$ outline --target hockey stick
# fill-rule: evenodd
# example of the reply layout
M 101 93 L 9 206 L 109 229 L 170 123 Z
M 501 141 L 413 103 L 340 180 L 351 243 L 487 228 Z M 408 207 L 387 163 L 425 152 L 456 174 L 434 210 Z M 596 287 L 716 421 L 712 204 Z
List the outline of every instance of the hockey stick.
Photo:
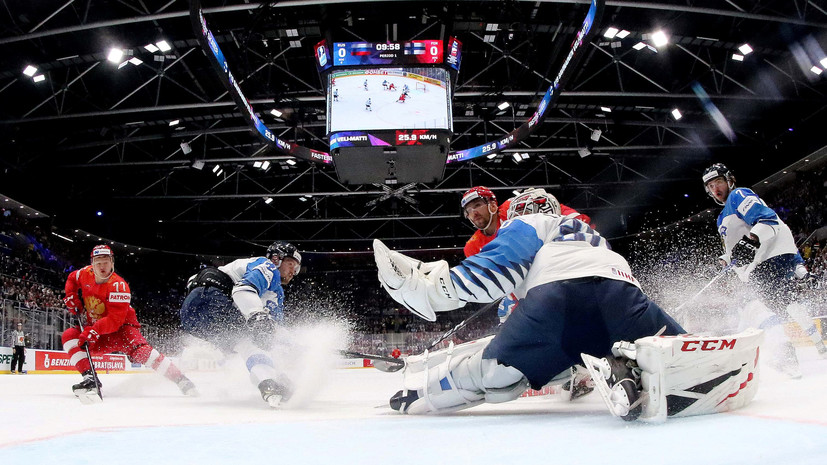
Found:
M 736 266 L 737 262 L 736 260 L 732 260 L 730 264 L 726 266 L 715 276 L 699 291 L 675 309 L 674 308 L 673 312 L 675 316 L 679 316 L 681 309 L 691 302 L 692 302 L 698 297 L 708 288 L 720 278 Z
M 401 370 L 405 365 L 405 360 L 390 357 L 375 355 L 343 350 L 340 350 L 339 352 L 343 357 L 368 359 L 372 361 L 375 369 L 386 372 L 395 372 Z
M 84 344 L 85 352 L 90 365 L 90 369 L 95 383 L 95 388 L 98 399 L 102 402 L 102 394 L 100 388 L 100 382 L 95 368 L 93 359 L 91 355 L 88 342 Z M 82 312 L 77 315 L 78 323 L 82 331 L 85 327 L 87 321 L 86 316 L 86 311 L 85 304 L 83 304 L 82 293 L 81 289 L 78 289 L 78 296 L 81 303 L 83 305 Z M 79 397 L 82 403 L 87 403 L 98 402 L 93 399 L 85 398 L 85 400 Z
M 452 336 L 472 321 L 478 318 L 483 314 L 492 309 L 497 307 L 502 299 L 499 299 L 486 305 L 479 309 L 474 313 L 442 335 L 429 346 L 425 350 L 429 351 L 446 339 Z

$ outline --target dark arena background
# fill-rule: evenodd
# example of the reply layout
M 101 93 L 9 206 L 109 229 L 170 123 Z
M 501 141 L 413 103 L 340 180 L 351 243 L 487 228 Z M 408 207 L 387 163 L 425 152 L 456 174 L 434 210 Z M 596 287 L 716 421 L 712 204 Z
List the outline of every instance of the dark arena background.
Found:
M 466 420 L 509 430 L 504 439 L 548 450 L 535 431 L 568 429 L 571 441 L 593 434 L 604 443 L 613 440 L 610 419 L 596 394 L 569 404 L 553 394 L 495 407 L 416 423 L 435 444 L 429 453 L 365 451 L 335 436 L 352 432 L 354 442 L 410 440 L 418 432 L 385 406 L 402 378 L 375 370 L 331 370 L 370 363 L 329 355 L 344 350 L 387 357 L 417 355 L 457 326 L 436 348 L 470 341 L 497 331 L 497 308 L 475 303 L 427 322 L 395 302 L 379 284 L 372 246 L 374 238 L 416 259 L 460 264 L 465 243 L 476 230 L 459 208 L 463 193 L 476 185 L 490 188 L 501 203 L 530 187 L 542 187 L 562 203 L 590 217 L 594 228 L 629 262 L 645 293 L 692 333 L 724 334 L 739 331 L 738 310 L 747 300 L 735 275 L 723 273 L 717 259 L 723 252 L 715 221 L 721 209 L 705 192 L 701 174 L 713 163 L 725 163 L 742 187 L 751 188 L 789 227 L 814 284 L 804 291 L 808 316 L 827 339 L 827 3 L 821 0 L 499 1 L 383 1 L 101 0 L 4 1 L 0 15 L 0 389 L 0 416 L 8 421 L 34 412 L 39 419 L 1 428 L 0 462 L 41 454 L 54 444 L 79 449 L 68 435 L 97 435 L 107 427 L 127 431 L 111 443 L 125 445 L 133 431 L 138 441 L 163 441 L 163 432 L 140 427 L 181 427 L 195 441 L 217 434 L 239 439 L 245 459 L 258 460 L 280 453 L 254 441 L 274 435 L 291 442 L 292 427 L 316 420 L 337 425 L 323 435 L 335 452 L 313 451 L 313 443 L 296 432 L 296 449 L 284 456 L 300 463 L 365 463 L 449 460 L 476 437 Z M 187 278 L 204 268 L 263 254 L 274 241 L 292 242 L 302 254 L 301 272 L 285 289 L 285 331 L 315 350 L 309 362 L 334 372 L 313 373 L 304 404 L 281 412 L 269 412 L 240 369 L 179 329 Z M 100 243 L 114 250 L 116 272 L 130 282 L 133 306 L 148 341 L 208 386 L 216 373 L 236 381 L 202 389 L 199 407 L 181 407 L 176 392 L 153 375 L 104 374 L 114 392 L 84 425 L 55 426 L 52 418 L 86 415 L 68 391 L 70 377 L 9 376 L 13 329 L 23 322 L 31 374 L 49 372 L 35 352 L 62 352 L 61 333 L 74 324 L 62 302 L 67 274 L 89 264 L 89 251 Z M 790 319 L 782 321 L 802 363 L 802 380 L 790 380 L 766 367 L 766 393 L 741 414 L 698 417 L 671 432 L 707 443 L 710 461 L 722 463 L 821 463 L 825 430 L 824 401 L 792 406 L 788 397 L 822 396 L 827 370 L 808 335 Z M 822 438 L 798 447 L 751 449 L 770 425 L 780 428 L 778 437 Z M 706 439 L 704 422 L 756 433 L 752 438 Z M 134 456 L 166 464 L 187 447 L 183 442 Z M 478 464 L 549 456 L 496 454 L 479 445 Z M 663 446 L 612 461 L 665 463 Z M 228 463 L 232 457 L 205 444 L 198 463 Z M 646 441 L 666 443 L 671 431 L 665 427 Z M 434 433 L 445 427 L 458 437 L 456 445 Z M 113 408 L 132 410 L 134 421 L 120 420 Z M 363 436 L 351 431 L 358 420 L 369 422 Z M 399 435 L 395 440 L 382 424 L 391 420 Z M 585 461 L 569 450 L 559 459 Z M 220 404 L 219 413 L 195 413 Z M 626 428 L 624 438 L 641 441 Z

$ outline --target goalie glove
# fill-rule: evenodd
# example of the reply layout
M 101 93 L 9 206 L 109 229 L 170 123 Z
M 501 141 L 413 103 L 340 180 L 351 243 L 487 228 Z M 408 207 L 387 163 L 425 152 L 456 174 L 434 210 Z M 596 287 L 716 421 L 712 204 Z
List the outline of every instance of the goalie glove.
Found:
M 465 302 L 460 302 L 455 288 L 450 276 L 448 264 L 443 260 L 435 262 L 424 263 L 389 249 L 379 240 L 374 240 L 373 244 L 375 259 L 377 265 L 379 281 L 392 298 L 418 316 L 429 321 L 436 321 L 436 316 L 435 312 L 453 310 L 462 306 Z

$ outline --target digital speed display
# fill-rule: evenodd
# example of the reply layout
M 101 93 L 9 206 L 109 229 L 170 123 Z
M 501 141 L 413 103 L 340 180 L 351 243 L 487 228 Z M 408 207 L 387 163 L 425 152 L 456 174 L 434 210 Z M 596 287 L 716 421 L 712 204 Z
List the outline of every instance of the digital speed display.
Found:
M 414 41 L 373 43 L 367 42 L 335 42 L 332 49 L 333 55 L 332 62 L 333 66 L 391 65 L 400 64 L 443 64 L 443 40 L 414 40 Z

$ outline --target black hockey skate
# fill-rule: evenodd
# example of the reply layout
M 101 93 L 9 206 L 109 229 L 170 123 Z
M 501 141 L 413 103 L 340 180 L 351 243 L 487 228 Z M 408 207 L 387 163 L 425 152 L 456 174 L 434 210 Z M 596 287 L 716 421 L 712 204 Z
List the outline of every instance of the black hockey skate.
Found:
M 594 380 L 595 387 L 601 395 L 612 414 L 628 421 L 634 421 L 641 415 L 646 397 L 641 395 L 640 370 L 635 361 L 624 357 L 617 358 L 610 356 L 599 359 L 585 354 L 581 354 L 585 365 Z
M 100 388 L 102 385 L 90 369 L 83 373 L 83 378 L 81 382 L 72 386 L 73 393 L 82 403 L 87 404 L 96 403 L 102 401 L 102 398 L 100 392 Z
M 272 379 L 267 379 L 259 383 L 258 387 L 264 400 L 273 408 L 279 407 L 282 402 L 288 401 L 292 393 L 291 389 L 287 385 L 287 383 L 280 383 Z
M 406 413 L 408 407 L 419 398 L 418 392 L 415 390 L 400 390 L 389 399 L 389 406 L 393 409 L 402 413 Z
M 200 394 L 197 389 L 193 382 L 184 375 L 177 383 L 178 387 L 184 395 L 191 397 L 198 397 Z

